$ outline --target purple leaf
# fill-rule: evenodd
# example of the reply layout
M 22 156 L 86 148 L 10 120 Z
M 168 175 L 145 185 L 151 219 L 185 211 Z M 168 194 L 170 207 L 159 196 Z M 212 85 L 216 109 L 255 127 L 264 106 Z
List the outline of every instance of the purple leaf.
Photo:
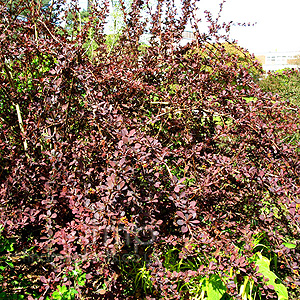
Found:
M 174 192 L 178 193 L 180 191 L 180 187 L 178 186 L 177 185 L 174 189 Z
M 185 216 L 184 215 L 181 211 L 177 211 L 176 213 L 180 218 L 185 219 Z
M 188 227 L 184 226 L 182 226 L 181 229 L 182 233 L 186 233 L 188 231 Z
M 186 223 L 181 219 L 179 219 L 178 221 L 177 219 L 177 224 L 181 226 L 182 225 Z

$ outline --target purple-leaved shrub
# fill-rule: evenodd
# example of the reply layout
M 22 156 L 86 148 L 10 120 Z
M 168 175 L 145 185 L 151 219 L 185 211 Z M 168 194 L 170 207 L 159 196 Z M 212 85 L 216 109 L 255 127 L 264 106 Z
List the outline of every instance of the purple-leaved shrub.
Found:
M 87 18 L 81 20 L 78 8 L 73 1 L 68 9 L 58 0 L 45 7 L 38 1 L 0 1 L 0 221 L 3 227 L 2 237 L 15 239 L 13 255 L 19 257 L 14 268 L 3 271 L 2 292 L 14 293 L 13 283 L 7 278 L 21 274 L 33 283 L 29 286 L 23 285 L 20 293 L 44 299 L 60 286 L 74 287 L 82 299 L 143 299 L 184 299 L 190 295 L 184 284 L 196 278 L 214 278 L 215 282 L 225 286 L 224 293 L 237 299 L 245 275 L 252 279 L 260 296 L 267 298 L 276 297 L 274 286 L 267 283 L 253 261 L 254 254 L 259 251 L 270 258 L 272 270 L 285 285 L 297 291 L 299 283 L 299 155 L 296 145 L 288 144 L 284 137 L 299 130 L 299 115 L 286 113 L 285 103 L 261 90 L 249 70 L 260 72 L 260 64 L 248 53 L 242 63 L 240 54 L 228 52 L 224 46 L 230 26 L 216 21 L 208 11 L 206 17 L 210 24 L 206 35 L 199 31 L 196 10 L 199 1 L 183 0 L 178 15 L 174 1 L 159 0 L 151 7 L 149 1 L 133 0 L 129 11 L 120 0 L 124 26 L 115 43 L 107 43 L 104 27 L 109 8 L 107 1 L 95 3 Z M 181 35 L 189 21 L 192 25 L 196 40 L 184 46 L 180 46 Z M 172 258 L 185 264 L 197 260 L 197 264 L 172 270 L 167 259 L 170 248 L 177 249 Z M 136 266 L 144 266 L 144 277 L 136 277 L 144 285 L 135 289 L 132 274 L 137 274 Z M 86 281 L 78 285 L 77 267 L 86 275 Z M 147 32 L 152 37 L 147 45 L 141 43 L 141 35 Z M 136 261 L 128 261 L 133 253 Z M 260 236 L 260 244 L 254 243 Z

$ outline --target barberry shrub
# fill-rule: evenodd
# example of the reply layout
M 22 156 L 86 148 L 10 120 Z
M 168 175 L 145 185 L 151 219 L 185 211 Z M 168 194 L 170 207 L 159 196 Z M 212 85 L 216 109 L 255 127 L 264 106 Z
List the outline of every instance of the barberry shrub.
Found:
M 280 99 L 262 91 L 253 79 L 252 71 L 262 72 L 259 64 L 245 49 L 245 59 L 240 63 L 240 55 L 223 47 L 230 27 L 206 12 L 209 27 L 205 34 L 199 31 L 196 9 L 198 1 L 184 0 L 179 7 L 172 1 L 159 0 L 154 6 L 147 1 L 133 0 L 129 10 L 120 0 L 123 27 L 112 43 L 108 43 L 105 28 L 109 7 L 107 2 L 95 2 L 86 18 L 82 19 L 76 2 L 67 5 L 62 1 L 53 1 L 45 7 L 38 0 L 0 1 L 0 202 L 1 240 L 5 246 L 15 241 L 11 249 L 1 248 L 2 261 L 12 264 L 1 269 L 2 295 L 16 294 L 40 299 L 65 297 L 116 299 L 224 299 L 287 298 L 287 287 L 292 296 L 299 296 L 299 177 L 300 167 L 297 146 L 284 138 L 299 130 L 299 114 L 289 114 Z M 184 46 L 180 45 L 182 34 L 188 22 L 192 24 L 196 40 Z M 14 279 L 21 275 L 26 279 L 16 288 Z M 150 37 L 148 44 L 142 44 L 144 34 Z

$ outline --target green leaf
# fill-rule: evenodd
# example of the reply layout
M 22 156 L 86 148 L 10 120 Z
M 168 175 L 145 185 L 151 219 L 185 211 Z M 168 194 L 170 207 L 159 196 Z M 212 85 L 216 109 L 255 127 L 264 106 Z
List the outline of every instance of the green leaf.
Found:
M 295 244 L 287 243 L 283 243 L 283 244 L 286 248 L 293 249 L 297 246 Z
M 79 293 L 78 292 L 75 288 L 71 288 L 70 291 L 72 299 L 73 298 L 75 294 Z
M 6 262 L 11 268 L 15 268 L 14 267 L 13 263 L 6 261 Z
M 52 294 L 52 298 L 51 296 L 52 299 L 61 300 L 62 298 L 62 297 L 58 291 L 54 291 Z
M 274 288 L 278 296 L 278 300 L 288 300 L 288 295 L 287 288 L 281 283 L 274 282 L 279 280 L 281 282 L 279 278 L 270 269 L 270 260 L 263 256 L 262 256 L 260 252 L 258 252 L 257 254 L 256 252 L 257 258 L 255 261 L 256 264 L 259 268 L 259 272 L 263 274 L 263 275 L 270 280 L 266 284 L 274 286 Z
M 78 285 L 80 286 L 84 286 L 85 285 L 86 277 L 86 273 L 82 274 L 82 275 L 78 277 Z
M 64 284 L 63 286 L 58 286 L 58 289 L 61 294 L 65 294 L 63 293 L 67 292 L 67 288 Z
M 208 282 L 207 289 L 207 293 L 208 295 L 207 300 L 218 300 L 222 298 L 227 289 L 225 285 L 221 279 L 218 275 L 211 275 Z
M 14 251 L 14 246 L 13 242 L 9 241 L 10 243 L 6 246 L 6 250 L 10 252 Z

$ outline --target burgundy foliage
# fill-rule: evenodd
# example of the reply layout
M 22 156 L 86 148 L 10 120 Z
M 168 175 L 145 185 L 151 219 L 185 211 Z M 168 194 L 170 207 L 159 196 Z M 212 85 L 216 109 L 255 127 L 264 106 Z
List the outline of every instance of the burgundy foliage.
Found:
M 180 256 L 184 258 L 194 257 L 200 251 L 202 266 L 193 273 L 184 271 L 174 274 L 165 269 L 162 255 L 149 265 L 156 293 L 151 298 L 178 299 L 184 295 L 174 289 L 174 282 L 186 281 L 191 276 L 213 274 L 228 276 L 230 269 L 241 270 L 243 275 L 259 278 L 249 259 L 256 252 L 251 241 L 258 233 L 264 233 L 271 252 L 280 253 L 278 259 L 289 279 L 285 284 L 298 284 L 299 245 L 294 249 L 285 248 L 283 242 L 299 240 L 300 203 L 299 198 L 300 171 L 299 156 L 295 146 L 285 142 L 286 137 L 299 129 L 299 115 L 287 113 L 284 102 L 261 91 L 248 70 L 261 67 L 255 60 L 240 63 L 240 56 L 228 53 L 222 45 L 225 37 L 217 32 L 228 33 L 229 25 L 221 24 L 207 13 L 210 26 L 207 34 L 201 33 L 196 25 L 195 8 L 197 2 L 183 0 L 180 16 L 176 15 L 174 2 L 162 0 L 144 17 L 148 1 L 133 0 L 132 9 L 124 15 L 124 29 L 118 41 L 113 47 L 105 42 L 104 24 L 108 11 L 107 3 L 102 3 L 92 8 L 88 21 L 79 23 L 76 6 L 67 14 L 74 21 L 69 29 L 61 21 L 57 9 L 63 10 L 63 6 L 51 7 L 46 10 L 28 1 L 20 1 L 16 7 L 1 0 L 0 5 L 0 207 L 0 220 L 6 237 L 15 237 L 17 241 L 16 254 L 36 245 L 36 252 L 43 258 L 32 272 L 41 279 L 36 282 L 40 294 L 50 295 L 62 281 L 62 275 L 73 269 L 76 261 L 88 276 L 87 284 L 77 290 L 86 297 L 93 296 L 101 283 L 106 283 L 107 291 L 102 297 L 121 299 L 126 286 L 114 257 L 135 251 L 143 256 L 144 244 L 123 243 L 111 228 L 125 226 L 131 240 L 137 241 L 134 228 L 144 228 L 153 235 L 149 255 L 162 253 L 171 244 L 182 249 Z M 196 40 L 184 47 L 179 44 L 183 30 L 191 18 L 196 35 Z M 141 35 L 148 30 L 153 36 L 149 46 L 140 46 Z M 234 295 L 236 291 L 233 277 L 227 293 Z M 21 125 L 16 109 L 19 104 L 22 121 Z

